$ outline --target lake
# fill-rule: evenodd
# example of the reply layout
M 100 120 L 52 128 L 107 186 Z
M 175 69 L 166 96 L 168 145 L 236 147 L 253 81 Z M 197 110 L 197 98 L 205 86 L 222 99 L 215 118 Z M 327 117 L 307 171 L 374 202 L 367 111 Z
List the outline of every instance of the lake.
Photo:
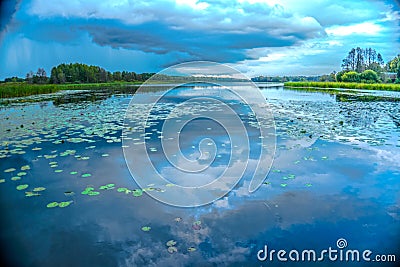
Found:
M 174 184 L 187 182 L 197 187 L 210 183 L 223 172 L 223 167 L 240 162 L 240 158 L 231 163 L 230 150 L 240 148 L 241 144 L 234 145 L 236 130 L 231 138 L 226 134 L 231 129 L 202 116 L 183 127 L 178 144 L 184 156 L 192 160 L 203 160 L 199 167 L 208 164 L 207 175 L 178 174 L 174 167 L 174 159 L 166 158 L 162 151 L 167 148 L 160 140 L 169 138 L 160 125 L 175 105 L 192 97 L 192 93 L 210 95 L 211 84 L 188 84 L 176 88 L 153 108 L 151 123 L 141 135 L 128 137 L 131 143 L 136 137 L 139 145 L 145 140 L 154 169 L 171 179 L 163 183 L 149 182 L 139 187 L 127 165 L 138 166 L 140 174 L 146 175 L 145 155 L 137 154 L 126 160 L 126 136 L 123 131 L 128 125 L 133 135 L 137 132 L 133 126 L 126 123 L 125 114 L 132 97 L 131 93 L 105 90 L 68 92 L 22 98 L 17 102 L 4 102 L 0 107 L 0 192 L 2 260 L 10 266 L 259 266 L 344 266 L 365 266 L 368 262 L 361 260 L 344 263 L 339 260 L 329 260 L 327 254 L 318 262 L 279 261 L 275 253 L 272 262 L 267 259 L 262 263 L 256 255 L 267 246 L 269 251 L 278 250 L 292 251 L 315 250 L 319 257 L 320 251 L 331 248 L 345 253 L 347 249 L 372 252 L 371 259 L 378 255 L 395 255 L 399 261 L 400 211 L 400 106 L 396 101 L 343 101 L 334 95 L 317 92 L 306 92 L 280 87 L 263 88 L 259 91 L 267 101 L 274 118 L 276 137 L 276 149 L 270 172 L 257 191 L 250 193 L 248 189 L 252 174 L 249 169 L 244 170 L 242 178 L 227 195 L 213 192 L 218 199 L 209 204 L 192 207 L 176 207 L 163 203 L 160 199 L 176 203 L 191 196 L 174 197 L 167 194 L 174 190 Z M 249 147 L 242 152 L 248 152 L 250 170 L 261 152 L 259 129 L 251 110 L 247 106 L 236 103 L 237 99 L 218 93 L 216 99 L 229 101 L 248 134 Z M 187 108 L 194 114 L 204 106 L 213 114 L 225 114 L 218 104 L 197 102 Z M 137 94 L 136 99 L 146 102 L 165 93 L 162 87 Z M 399 92 L 360 91 L 356 94 L 400 98 Z M 370 266 L 392 266 L 390 262 L 385 263 L 369 262 Z M 174 117 L 177 123 L 187 115 L 183 111 Z M 212 162 L 202 156 L 215 153 Z M 131 116 L 139 124 L 142 117 Z M 208 140 L 200 150 L 202 140 Z

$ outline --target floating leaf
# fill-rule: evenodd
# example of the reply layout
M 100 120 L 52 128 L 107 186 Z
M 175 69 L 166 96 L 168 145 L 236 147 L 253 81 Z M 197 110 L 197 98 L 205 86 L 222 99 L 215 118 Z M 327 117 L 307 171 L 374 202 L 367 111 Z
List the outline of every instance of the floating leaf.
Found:
M 84 173 L 86 174 L 82 174 L 81 177 L 86 178 L 86 177 L 90 177 L 92 175 L 89 173 Z
M 290 179 L 294 179 L 295 177 L 295 175 L 293 174 L 289 174 L 287 177 Z
M 23 185 L 19 185 L 15 188 L 18 190 L 23 190 L 27 188 L 28 188 L 29 185 L 27 184 L 21 184 Z
M 167 247 L 169 248 L 167 249 L 169 253 L 172 253 L 170 254 L 177 252 L 178 251 L 176 247 L 172 246 L 169 246 L 171 247 Z
M 275 173 L 280 173 L 282 171 L 278 169 L 274 169 L 274 170 L 271 171 Z
M 58 206 L 60 204 L 57 202 L 52 202 L 46 205 L 48 206 L 45 207 L 49 208 L 53 208 Z
M 93 196 L 101 194 L 99 193 L 101 192 L 93 191 L 89 191 L 88 194 L 89 196 Z
M 264 182 L 265 185 L 270 185 L 272 183 L 270 182 Z
M 108 157 L 110 155 L 106 153 L 101 155 L 103 157 Z
M 58 173 L 64 172 L 62 171 L 64 170 L 59 169 L 58 169 L 53 172 Z
M 25 165 L 21 167 L 21 170 L 30 170 L 30 166 L 29 165 Z
M 37 187 L 32 190 L 32 191 L 37 192 L 43 191 L 47 189 L 44 187 Z
M 313 185 L 310 183 L 306 183 L 305 186 L 307 187 L 311 187 Z
M 176 186 L 174 185 L 176 184 L 169 183 L 165 185 L 168 187 Z
M 143 193 L 142 190 L 138 189 L 134 189 L 136 190 L 133 190 L 133 196 L 138 197 L 142 196 Z
M 71 171 L 70 174 L 73 175 L 77 174 L 79 172 L 73 171 Z
M 66 202 L 61 202 L 59 203 L 59 207 L 63 208 L 68 206 L 73 202 L 71 201 L 64 201 Z
M 17 176 L 15 176 L 11 178 L 12 181 L 16 181 L 21 179 L 21 177 Z
M 147 232 L 151 230 L 151 227 L 147 226 L 143 226 L 141 229 L 142 231 Z
M 281 187 L 286 187 L 288 185 L 285 183 L 281 183 L 281 185 L 280 183 Z
M 21 172 L 17 173 L 17 176 L 23 176 L 27 174 L 26 172 Z
M 169 240 L 166 244 L 168 247 L 175 246 L 177 242 L 173 240 Z
M 186 250 L 188 250 L 188 252 L 192 252 L 196 251 L 196 248 L 192 247 L 190 247 Z
M 67 191 L 63 193 L 65 194 L 63 195 L 68 196 L 72 196 L 76 194 L 72 191 Z
M 173 220 L 176 222 L 181 222 L 182 220 L 182 218 L 181 217 L 177 217 Z
M 296 164 L 301 163 L 299 162 L 301 161 L 297 160 L 293 163 Z
M 321 159 L 323 160 L 327 160 L 329 158 L 326 156 L 322 156 Z
M 10 168 L 3 171 L 7 173 L 9 172 L 12 172 L 16 170 L 15 168 Z
M 5 181 L 5 179 L 0 179 L 0 183 L 4 183 Z
M 36 192 L 25 192 L 25 196 L 27 197 L 40 196 L 40 194 Z
M 124 192 L 128 190 L 127 188 L 118 188 L 117 191 L 120 192 Z

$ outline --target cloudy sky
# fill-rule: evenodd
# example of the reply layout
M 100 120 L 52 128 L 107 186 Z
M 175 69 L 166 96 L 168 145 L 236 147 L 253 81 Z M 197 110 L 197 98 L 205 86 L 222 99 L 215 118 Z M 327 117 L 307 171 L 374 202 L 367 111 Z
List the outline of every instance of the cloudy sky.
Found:
M 125 70 L 140 72 L 156 72 L 177 63 L 195 60 L 209 60 L 232 65 L 251 77 L 259 75 L 318 75 L 340 70 L 341 61 L 350 49 L 357 46 L 374 48 L 383 55 L 385 63 L 400 52 L 400 6 L 398 1 L 310 0 L 305 1 L 291 0 L 199 0 L 165 0 L 157 1 L 123 0 L 119 1 L 111 0 L 67 0 L 44 0 L 16 1 L 6 0 L 1 7 L 0 40 L 0 79 L 16 75 L 22 77 L 30 70 L 36 71 L 38 67 L 44 67 L 49 74 L 51 67 L 63 63 L 78 62 L 101 66 L 110 71 Z

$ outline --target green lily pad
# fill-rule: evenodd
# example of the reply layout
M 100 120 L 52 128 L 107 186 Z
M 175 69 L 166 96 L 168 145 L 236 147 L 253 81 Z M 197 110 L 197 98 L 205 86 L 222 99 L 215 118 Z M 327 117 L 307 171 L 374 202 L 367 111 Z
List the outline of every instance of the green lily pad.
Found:
M 38 192 L 46 190 L 46 188 L 44 187 L 37 187 L 32 190 L 34 192 Z
M 49 208 L 53 208 L 58 206 L 60 204 L 57 202 L 52 202 L 46 205 L 48 206 L 45 207 Z
M 280 183 L 281 187 L 286 187 L 288 185 L 285 183 L 281 183 L 281 185 Z
M 313 185 L 310 183 L 306 183 L 305 186 L 307 187 L 311 187 Z
M 142 190 L 138 189 L 134 189 L 136 190 L 133 190 L 133 196 L 138 197 L 142 196 L 143 193 Z
M 53 172 L 58 173 L 64 172 L 62 171 L 64 170 L 59 169 L 58 169 Z
M 66 202 L 61 202 L 59 203 L 59 207 L 63 208 L 68 206 L 73 202 L 71 201 L 64 201 Z
M 196 251 L 196 248 L 192 247 L 189 247 L 187 250 L 188 252 L 192 252 Z
M 11 178 L 12 181 L 16 181 L 21 179 L 21 177 L 17 176 L 15 176 Z
M 26 172 L 21 172 L 17 173 L 17 176 L 23 176 L 27 174 Z
M 282 171 L 278 169 L 274 169 L 274 170 L 271 171 L 275 173 L 280 173 Z
M 16 170 L 15 168 L 10 168 L 3 171 L 7 173 L 9 172 L 12 172 Z
M 29 185 L 27 184 L 21 184 L 23 185 L 19 185 L 15 188 L 18 190 L 23 190 L 27 188 L 28 188 Z
M 40 196 L 40 194 L 36 192 L 25 192 L 25 196 L 27 197 Z
M 108 157 L 110 155 L 106 153 L 101 155 L 103 157 Z
M 84 173 L 86 174 L 82 174 L 81 177 L 86 178 L 86 177 L 90 177 L 92 175 L 89 173 Z
M 169 246 L 171 247 L 167 247 L 169 248 L 167 249 L 169 253 L 172 253 L 170 254 L 177 252 L 178 251 L 176 247 L 174 246 Z
M 0 183 L 4 183 L 5 181 L 5 179 L 0 179 Z
M 21 167 L 21 170 L 30 170 L 30 166 L 29 165 L 25 165 Z
M 73 175 L 77 174 L 79 172 L 75 171 L 71 171 L 70 174 Z
M 175 246 L 177 242 L 173 240 L 169 240 L 166 244 L 168 247 Z
M 326 156 L 322 156 L 321 159 L 323 160 L 327 160 L 329 158 Z
M 65 194 L 63 195 L 68 196 L 72 196 L 76 194 L 72 191 L 67 191 L 63 193 Z
M 119 188 L 118 187 L 117 192 L 124 192 L 129 189 L 126 188 Z
M 88 194 L 89 196 L 93 196 L 101 194 L 99 193 L 101 192 L 93 191 L 89 191 Z
M 143 226 L 141 229 L 142 231 L 147 232 L 151 230 L 151 227 L 147 226 Z
M 293 163 L 295 164 L 299 164 L 300 162 L 301 161 L 297 160 Z
M 294 179 L 295 177 L 295 175 L 293 174 L 289 174 L 287 177 L 290 179 Z

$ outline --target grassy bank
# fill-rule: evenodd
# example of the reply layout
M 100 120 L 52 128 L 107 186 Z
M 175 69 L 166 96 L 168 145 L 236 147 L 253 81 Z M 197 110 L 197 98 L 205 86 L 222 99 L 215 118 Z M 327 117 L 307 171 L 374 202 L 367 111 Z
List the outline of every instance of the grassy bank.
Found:
M 374 84 L 358 83 L 336 82 L 285 82 L 284 84 L 286 87 L 303 88 L 303 87 L 308 88 L 327 88 L 325 89 L 334 88 L 356 89 L 375 90 L 398 91 L 400 91 L 400 84 L 386 84 L 378 83 Z
M 6 83 L 0 83 L 0 98 L 20 97 L 25 96 L 40 94 L 54 93 L 63 90 L 85 90 L 103 88 L 121 88 L 126 87 L 132 85 L 140 85 L 142 82 L 127 82 L 99 83 L 77 84 L 30 84 L 23 82 L 10 82 Z

